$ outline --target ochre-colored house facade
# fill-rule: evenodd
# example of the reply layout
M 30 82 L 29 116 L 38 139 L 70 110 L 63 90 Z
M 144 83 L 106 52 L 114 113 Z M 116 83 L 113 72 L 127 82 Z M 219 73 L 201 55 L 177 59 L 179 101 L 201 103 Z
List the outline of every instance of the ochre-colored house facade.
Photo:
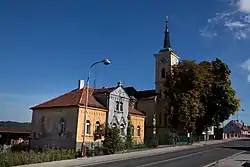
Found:
M 83 119 L 84 121 L 86 90 L 86 86 L 79 87 L 76 89 L 65 94 L 38 105 L 31 108 L 33 110 L 32 117 L 32 138 L 30 144 L 32 148 L 41 147 L 70 148 L 81 149 L 84 135 L 84 124 L 86 128 L 85 134 L 86 136 L 85 140 L 88 147 L 92 145 L 101 145 L 101 140 L 105 139 L 102 136 L 96 139 L 95 134 L 101 130 L 108 120 L 116 120 L 117 125 L 122 128 L 122 126 L 127 126 L 127 119 L 121 115 L 126 115 L 126 108 L 131 119 L 131 123 L 133 127 L 133 141 L 136 143 L 144 143 L 144 124 L 145 114 L 130 106 L 123 106 L 126 104 L 126 98 L 116 95 L 112 95 L 112 92 L 116 92 L 119 90 L 120 95 L 123 89 L 120 84 L 118 87 L 108 88 L 109 92 L 107 93 L 107 88 L 103 89 L 97 89 L 89 88 L 89 100 L 87 112 L 87 120 L 85 125 Z M 111 101 L 105 104 L 108 98 L 118 101 L 120 99 L 119 107 L 115 108 L 122 111 L 110 110 Z M 108 118 L 110 114 L 109 112 L 114 112 L 118 114 L 113 114 L 114 119 Z M 105 93 L 106 100 L 100 97 L 100 92 Z M 125 91 L 124 96 L 128 97 Z M 122 119 L 119 119 L 119 113 Z M 129 98 L 127 98 L 127 102 L 129 102 Z M 110 94 L 110 97 L 107 95 Z

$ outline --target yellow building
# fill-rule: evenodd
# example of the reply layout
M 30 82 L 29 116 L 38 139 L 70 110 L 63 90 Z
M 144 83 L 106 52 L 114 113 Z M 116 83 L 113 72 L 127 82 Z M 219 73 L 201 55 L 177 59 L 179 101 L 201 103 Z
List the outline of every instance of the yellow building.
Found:
M 31 108 L 33 110 L 32 119 L 32 134 L 31 147 L 44 147 L 46 146 L 62 148 L 73 148 L 80 149 L 83 141 L 84 121 L 86 91 L 86 87 L 84 87 L 83 81 L 80 81 L 78 88 L 65 94 L 38 105 Z M 126 135 L 126 129 L 128 124 L 127 115 L 130 115 L 133 128 L 134 143 L 144 143 L 144 123 L 145 117 L 143 113 L 134 108 L 129 97 L 124 90 L 120 82 L 117 87 L 97 89 L 89 88 L 89 96 L 87 114 L 86 129 L 85 134 L 87 147 L 92 144 L 99 145 L 104 137 L 96 136 L 102 129 L 102 128 L 106 123 L 119 125 L 121 131 L 121 135 Z
M 168 119 L 166 105 L 165 88 L 166 76 L 166 72 L 172 69 L 172 66 L 179 63 L 179 55 L 172 49 L 168 24 L 168 19 L 166 19 L 165 33 L 163 47 L 157 54 L 154 54 L 155 60 L 155 89 L 139 91 L 132 87 L 123 88 L 121 85 L 113 88 L 95 89 L 90 89 L 90 98 L 87 119 L 88 119 L 87 126 L 88 131 L 86 140 L 90 143 L 93 142 L 94 138 L 93 134 L 96 129 L 106 122 L 113 125 L 120 125 L 122 135 L 126 127 L 128 112 L 131 116 L 131 121 L 134 128 L 134 141 L 140 143 L 144 141 L 144 138 L 149 140 L 156 131 L 158 138 L 164 137 L 166 135 L 168 124 Z M 76 145 L 77 149 L 81 145 L 83 138 L 83 123 L 85 96 L 86 98 L 85 88 L 80 88 L 57 98 L 51 100 L 40 105 L 33 107 L 33 117 L 32 121 L 33 127 L 33 136 L 35 137 L 32 143 L 36 146 L 41 146 L 45 144 L 58 145 L 65 147 L 72 147 Z M 58 135 L 58 129 L 64 133 Z M 121 106 L 123 107 L 123 112 L 119 111 Z M 153 124 L 155 117 L 156 119 L 156 125 Z

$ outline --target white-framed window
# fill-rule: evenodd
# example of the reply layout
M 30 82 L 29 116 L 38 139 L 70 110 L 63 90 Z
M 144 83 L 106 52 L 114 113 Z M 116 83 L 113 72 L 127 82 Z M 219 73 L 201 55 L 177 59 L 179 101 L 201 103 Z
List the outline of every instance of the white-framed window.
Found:
M 132 124 L 131 129 L 131 135 L 134 136 L 134 126 Z
M 62 116 L 59 123 L 59 134 L 60 136 L 64 135 L 66 129 L 65 124 L 66 126 L 66 122 L 64 118 Z
M 89 120 L 87 120 L 86 123 L 86 134 L 90 134 L 91 124 Z
M 95 125 L 95 131 L 96 133 L 100 133 L 100 122 L 98 120 Z
M 116 111 L 119 111 L 119 101 L 116 101 Z
M 123 135 L 124 137 L 125 133 L 125 128 L 123 124 L 121 124 L 120 127 L 120 131 L 121 135 Z
M 137 136 L 141 136 L 141 131 L 140 133 L 141 130 L 139 124 L 137 127 Z
M 121 100 L 120 105 L 120 111 L 123 111 L 123 102 Z

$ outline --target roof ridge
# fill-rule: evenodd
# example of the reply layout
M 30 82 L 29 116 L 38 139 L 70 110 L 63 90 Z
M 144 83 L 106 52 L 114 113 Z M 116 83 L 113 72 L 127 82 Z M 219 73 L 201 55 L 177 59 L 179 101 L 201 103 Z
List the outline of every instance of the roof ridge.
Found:
M 63 94 L 56 97 L 50 99 L 44 102 L 42 102 L 39 104 L 32 107 L 29 108 L 31 109 L 35 108 L 39 106 L 47 103 L 60 98 L 68 94 L 78 90 L 79 89 L 74 89 L 72 90 L 67 92 Z

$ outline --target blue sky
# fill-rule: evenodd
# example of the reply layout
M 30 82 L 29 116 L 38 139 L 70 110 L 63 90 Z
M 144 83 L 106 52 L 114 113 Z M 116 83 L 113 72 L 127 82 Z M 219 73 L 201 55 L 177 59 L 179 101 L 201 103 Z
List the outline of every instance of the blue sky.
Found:
M 201 1 L 197 0 L 189 1 L 178 0 L 172 1 L 161 0 L 155 1 L 148 0 L 126 1 L 119 0 L 101 1 L 93 0 L 89 1 L 77 0 L 72 1 L 60 0 L 46 0 L 40 1 L 26 0 L 19 1 L 0 0 L 0 7 L 0 120 L 30 121 L 31 117 L 30 107 L 43 101 L 76 88 L 79 79 L 86 79 L 88 67 L 94 62 L 107 57 L 112 61 L 112 65 L 108 66 L 99 65 L 93 70 L 91 83 L 96 78 L 97 87 L 116 85 L 117 81 L 121 80 L 125 86 L 134 86 L 138 89 L 149 89 L 154 88 L 154 71 L 155 61 L 153 54 L 157 53 L 163 44 L 165 16 L 169 15 L 169 19 L 172 47 L 182 59 L 205 60 L 211 60 L 217 57 L 228 63 L 232 71 L 232 80 L 233 86 L 237 91 L 237 96 L 242 100 L 242 107 L 245 111 L 239 113 L 239 118 L 250 124 L 249 103 L 248 93 L 250 77 L 248 78 L 250 70 L 249 52 L 250 18 L 250 3 L 246 0 L 235 0 L 231 2 L 226 0 L 217 0 Z

